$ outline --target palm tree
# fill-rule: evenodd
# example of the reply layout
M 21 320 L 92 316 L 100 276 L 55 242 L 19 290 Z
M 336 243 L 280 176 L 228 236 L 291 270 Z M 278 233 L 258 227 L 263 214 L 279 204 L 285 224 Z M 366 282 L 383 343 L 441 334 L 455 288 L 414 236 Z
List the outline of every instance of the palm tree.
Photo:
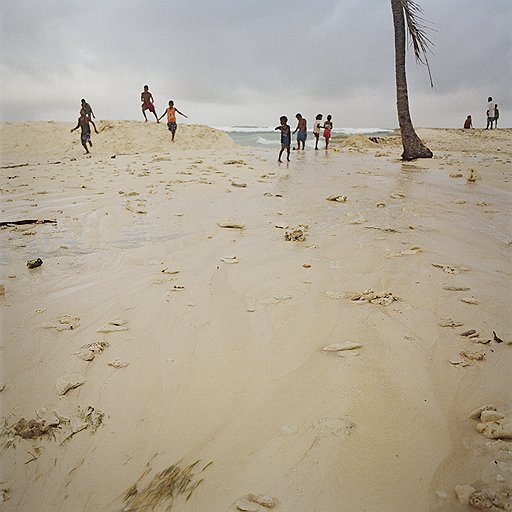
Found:
M 426 54 L 429 49 L 430 41 L 426 36 L 420 15 L 422 11 L 418 4 L 410 0 L 391 0 L 391 5 L 393 17 L 395 48 L 395 71 L 397 102 L 397 110 L 403 147 L 402 160 L 412 160 L 418 158 L 430 158 L 434 155 L 422 142 L 414 130 L 409 109 L 408 95 L 405 64 L 406 44 L 405 27 L 407 23 L 407 28 L 417 61 L 425 65 L 429 73 L 430 81 L 433 87 L 432 78 Z

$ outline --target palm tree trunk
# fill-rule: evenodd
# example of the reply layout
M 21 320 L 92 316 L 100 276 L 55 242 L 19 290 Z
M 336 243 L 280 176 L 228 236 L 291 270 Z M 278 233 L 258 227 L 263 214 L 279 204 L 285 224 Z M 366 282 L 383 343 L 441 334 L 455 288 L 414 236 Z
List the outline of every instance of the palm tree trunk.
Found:
M 412 160 L 418 158 L 430 158 L 434 155 L 422 142 L 415 132 L 410 115 L 408 97 L 405 60 L 406 50 L 405 21 L 402 0 L 391 0 L 391 4 L 393 17 L 395 45 L 395 72 L 397 103 L 397 111 L 403 147 L 402 159 L 407 160 Z

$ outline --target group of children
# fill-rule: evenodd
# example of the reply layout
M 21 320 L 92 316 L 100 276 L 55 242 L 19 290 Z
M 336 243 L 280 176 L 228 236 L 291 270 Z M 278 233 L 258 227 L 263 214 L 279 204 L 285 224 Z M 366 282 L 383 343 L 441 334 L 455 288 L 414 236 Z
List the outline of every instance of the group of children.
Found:
M 284 151 L 287 150 L 287 161 L 290 161 L 291 135 L 297 133 L 297 147 L 292 149 L 300 150 L 300 149 L 304 150 L 307 137 L 307 120 L 300 113 L 296 113 L 297 125 L 296 129 L 292 132 L 290 127 L 287 123 L 289 119 L 285 116 L 280 116 L 280 125 L 274 129 L 281 131 L 281 149 L 278 158 L 278 162 L 282 162 L 281 157 Z M 325 141 L 325 149 L 327 149 L 331 136 L 331 132 L 333 127 L 332 116 L 328 115 L 323 125 L 321 123 L 323 115 L 319 114 L 315 117 L 315 121 L 313 127 L 313 134 L 315 138 L 315 150 L 318 150 L 318 143 L 322 127 L 324 131 L 323 134 Z
M 175 135 L 177 129 L 176 114 L 179 114 L 186 118 L 187 116 L 181 112 L 174 106 L 174 103 L 171 99 L 168 104 L 169 105 L 161 116 L 157 118 L 153 97 L 146 84 L 141 94 L 142 110 L 145 120 L 147 123 L 146 109 L 154 114 L 157 124 L 167 114 L 167 126 L 172 135 L 172 140 L 174 143 Z M 90 105 L 85 99 L 81 99 L 80 117 L 78 119 L 77 125 L 70 131 L 72 132 L 81 127 L 81 143 L 85 150 L 86 154 L 90 154 L 88 146 L 92 148 L 91 133 L 91 123 L 96 134 L 98 132 L 96 126 L 93 120 L 95 116 Z
M 282 162 L 281 157 L 284 151 L 287 150 L 287 161 L 290 161 L 291 135 L 297 133 L 297 147 L 292 149 L 300 150 L 304 150 L 307 137 L 307 121 L 299 112 L 296 114 L 297 126 L 293 132 L 288 124 L 288 119 L 285 115 L 280 117 L 280 125 L 274 129 L 281 131 L 281 149 L 279 154 L 278 161 Z M 163 114 L 158 118 L 155 108 L 153 97 L 147 84 L 141 94 L 142 112 L 146 122 L 148 122 L 145 110 L 148 110 L 154 114 L 157 124 L 167 114 L 167 126 L 172 135 L 172 141 L 174 142 L 177 127 L 176 114 L 179 114 L 186 118 L 188 117 L 177 109 L 172 100 L 169 101 L 168 106 Z M 81 127 L 81 142 L 87 154 L 92 146 L 90 125 L 92 124 L 95 133 L 99 133 L 93 120 L 95 116 L 90 105 L 82 98 L 80 113 L 77 124 L 71 131 L 72 132 Z M 325 141 L 325 149 L 328 148 L 331 132 L 333 127 L 332 116 L 328 114 L 323 126 L 321 123 L 323 118 L 323 114 L 318 114 L 313 125 L 313 134 L 315 138 L 315 150 L 318 150 L 318 144 L 322 128 Z

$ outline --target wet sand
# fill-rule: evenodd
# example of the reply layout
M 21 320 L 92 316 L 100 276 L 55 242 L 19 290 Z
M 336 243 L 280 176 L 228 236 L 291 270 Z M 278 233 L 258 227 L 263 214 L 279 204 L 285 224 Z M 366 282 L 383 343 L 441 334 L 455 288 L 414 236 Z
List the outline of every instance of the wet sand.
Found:
M 454 511 L 471 510 L 457 485 L 472 485 L 471 500 L 493 494 L 495 500 L 512 487 L 512 447 L 505 437 L 511 421 L 511 196 L 512 130 L 419 130 L 436 157 L 404 164 L 395 138 L 373 143 L 361 137 L 335 142 L 331 151 L 293 152 L 290 165 L 275 162 L 278 152 L 236 146 L 227 135 L 205 127 L 180 125 L 174 146 L 164 126 L 131 122 L 102 122 L 89 159 L 66 123 L 3 123 L 1 128 L 2 192 L 1 223 L 40 218 L 57 222 L 2 226 L 1 260 L 2 378 L 2 469 L 3 509 L 21 511 L 142 510 L 150 493 L 145 485 L 160 472 L 176 464 L 181 469 L 200 460 L 188 473 L 189 483 L 174 493 L 173 511 L 264 510 L 270 508 L 246 497 L 249 493 L 271 496 L 278 511 Z M 13 429 L 20 419 L 44 419 L 53 426 L 41 436 L 24 439 Z M 502 418 L 492 420 L 494 437 L 467 416 L 472 410 L 491 403 Z M 350 341 L 361 347 L 327 352 L 323 347 Z M 28 270 L 26 260 L 41 258 L 43 265 Z M 328 196 L 347 196 L 345 201 L 327 201 Z M 136 482 L 139 498 L 127 492 Z M 170 501 L 153 495 L 162 508 Z M 293 241 L 297 228 L 303 241 Z

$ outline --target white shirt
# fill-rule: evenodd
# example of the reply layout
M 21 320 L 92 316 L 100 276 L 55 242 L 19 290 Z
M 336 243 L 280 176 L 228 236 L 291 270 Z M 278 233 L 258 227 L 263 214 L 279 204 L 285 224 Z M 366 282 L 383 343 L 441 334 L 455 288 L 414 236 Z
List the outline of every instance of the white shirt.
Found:
M 313 133 L 320 133 L 320 122 L 319 120 L 315 120 L 313 127 Z
M 494 107 L 495 104 L 494 101 L 490 101 L 492 102 L 488 102 L 488 106 L 487 108 L 488 112 L 487 116 L 492 118 L 493 117 L 495 116 L 495 112 Z

